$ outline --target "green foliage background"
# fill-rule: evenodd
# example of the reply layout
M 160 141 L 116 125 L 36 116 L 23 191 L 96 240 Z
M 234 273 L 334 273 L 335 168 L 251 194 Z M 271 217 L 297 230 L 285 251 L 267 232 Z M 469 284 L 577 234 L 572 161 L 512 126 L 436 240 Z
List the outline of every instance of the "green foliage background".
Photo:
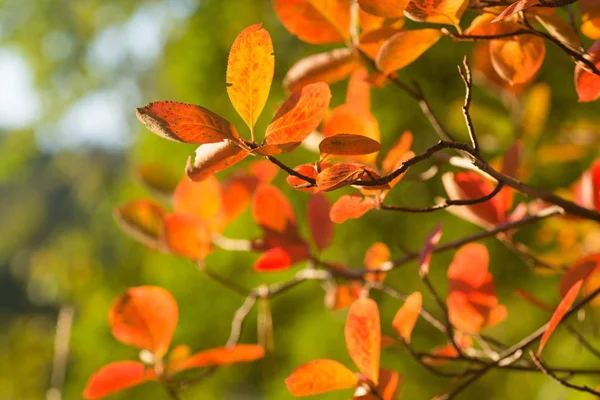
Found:
M 303 57 L 332 47 L 303 44 L 281 26 L 268 1 L 232 0 L 147 1 L 89 0 L 1 0 L 0 7 L 1 46 L 18 51 L 29 61 L 43 105 L 42 118 L 29 129 L 0 133 L 0 399 L 43 399 L 50 382 L 56 317 L 61 308 L 73 306 L 75 313 L 63 398 L 78 399 L 88 377 L 101 366 L 112 361 L 138 358 L 138 352 L 117 342 L 110 334 L 106 316 L 112 300 L 129 286 L 158 285 L 171 291 L 180 306 L 180 321 L 173 344 L 189 344 L 194 351 L 224 344 L 229 333 L 231 318 L 244 299 L 207 279 L 187 261 L 149 251 L 121 233 L 112 218 L 112 209 L 123 202 L 149 196 L 130 172 L 141 162 L 160 161 L 182 175 L 185 159 L 195 148 L 160 140 L 135 122 L 133 107 L 126 111 L 132 128 L 121 147 L 48 147 L 59 139 L 38 129 L 49 121 L 56 121 L 79 97 L 127 77 L 137 86 L 140 104 L 165 99 L 201 104 L 241 127 L 243 123 L 230 104 L 225 89 L 225 69 L 230 45 L 242 28 L 260 21 L 273 37 L 276 56 L 276 74 L 270 98 L 257 129 L 260 133 L 285 95 L 280 83 L 288 68 Z M 290 399 L 283 380 L 296 366 L 316 358 L 332 358 L 351 365 L 343 340 L 344 311 L 328 311 L 323 305 L 324 290 L 316 283 L 306 283 L 272 301 L 276 353 L 263 361 L 220 370 L 212 378 L 184 392 L 183 399 Z M 573 86 L 573 63 L 551 45 L 538 80 L 549 84 L 552 94 L 547 124 L 540 118 L 518 125 L 499 99 L 479 87 L 474 90 L 474 120 L 488 157 L 501 155 L 521 131 L 538 131 L 540 144 L 578 143 L 574 157 L 560 151 L 537 161 L 530 183 L 550 190 L 568 186 L 598 154 L 599 103 L 578 104 Z M 374 212 L 336 227 L 335 244 L 323 255 L 325 259 L 360 268 L 365 250 L 375 241 L 386 242 L 395 258 L 403 254 L 403 248 L 418 249 L 428 232 L 440 221 L 444 224 L 444 242 L 479 230 L 444 211 L 426 216 Z M 513 295 L 514 288 L 526 288 L 551 303 L 558 302 L 557 277 L 540 275 L 495 240 L 486 240 L 500 301 L 509 308 L 509 320 L 487 332 L 509 343 L 518 340 L 550 318 Z M 129 59 L 112 69 L 93 70 L 85 58 L 92 42 L 101 31 L 124 24 L 145 7 L 176 6 L 187 12 L 167 20 L 161 35 L 164 42 L 160 56 L 143 66 Z M 467 139 L 460 108 L 465 90 L 455 68 L 473 45 L 444 39 L 429 52 L 399 73 L 401 78 L 419 82 L 445 125 L 460 138 Z M 438 140 L 416 104 L 393 86 L 373 91 L 372 109 L 380 124 L 384 150 L 406 129 L 415 133 L 415 149 L 422 150 Z M 463 398 L 482 399 L 575 399 L 580 397 L 539 374 L 493 372 L 471 387 Z M 444 389 L 449 381 L 430 375 L 401 349 L 393 347 L 384 351 L 382 365 L 394 368 L 405 376 L 404 399 L 425 399 Z M 290 278 L 295 271 L 258 275 L 251 270 L 256 255 L 218 251 L 209 256 L 207 265 L 249 287 Z M 597 368 L 598 363 L 572 339 L 559 331 L 548 349 L 548 360 L 557 364 Z M 394 203 L 425 207 L 444 192 L 437 178 L 426 184 L 413 181 L 402 182 L 391 197 Z M 69 56 L 57 61 L 40 51 L 40 39 L 56 30 L 67 34 L 73 44 Z M 388 276 L 388 283 L 404 291 L 423 290 L 413 263 Z M 425 350 L 444 343 L 444 337 L 419 321 L 414 334 L 415 347 Z M 167 397 L 158 384 L 150 383 L 113 397 L 123 399 L 162 399 Z M 433 282 L 443 294 L 447 290 L 446 272 L 452 253 L 435 255 L 432 267 Z M 280 172 L 276 182 L 290 198 L 305 232 L 306 194 L 290 190 Z M 251 238 L 259 234 L 248 212 L 224 232 L 230 237 Z M 391 320 L 400 302 L 374 294 L 381 306 L 383 334 L 392 335 Z M 242 342 L 256 342 L 255 309 L 244 326 Z M 283 158 L 291 166 L 310 159 L 308 151 L 300 150 Z M 333 84 L 333 104 L 343 103 L 346 83 Z M 527 91 L 519 108 L 544 113 L 542 103 L 527 103 Z M 533 229 L 519 232 L 519 240 L 535 240 Z M 322 399 L 348 398 L 352 393 L 335 393 Z M 576 257 L 579 247 L 559 249 Z M 424 304 L 435 311 L 435 304 L 428 298 Z M 592 377 L 585 382 L 593 386 L 600 382 Z M 140 43 L 153 38 L 140 36 Z

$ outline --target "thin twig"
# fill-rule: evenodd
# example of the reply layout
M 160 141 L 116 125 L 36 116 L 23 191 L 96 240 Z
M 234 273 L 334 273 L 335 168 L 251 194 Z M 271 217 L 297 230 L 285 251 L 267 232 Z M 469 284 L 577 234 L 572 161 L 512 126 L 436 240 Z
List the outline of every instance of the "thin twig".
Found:
M 594 390 L 585 385 L 583 386 L 576 385 L 571 383 L 566 380 L 559 377 L 546 367 L 540 358 L 535 355 L 531 350 L 529 354 L 536 366 L 546 375 L 550 377 L 563 386 L 572 389 L 582 392 L 586 392 L 600 398 L 600 392 Z

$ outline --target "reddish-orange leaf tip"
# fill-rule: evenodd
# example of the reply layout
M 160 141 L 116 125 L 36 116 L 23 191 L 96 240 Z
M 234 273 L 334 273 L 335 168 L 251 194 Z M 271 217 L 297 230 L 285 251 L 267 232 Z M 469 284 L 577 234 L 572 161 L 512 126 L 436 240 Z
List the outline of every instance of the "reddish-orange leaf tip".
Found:
M 222 347 L 204 350 L 182 359 L 169 366 L 171 370 L 177 371 L 177 372 L 190 369 L 214 366 L 220 365 L 221 366 L 244 362 L 250 362 L 264 357 L 265 351 L 263 347 L 259 345 L 249 344 L 240 344 L 232 347 Z
M 125 344 L 148 350 L 160 357 L 166 354 L 178 321 L 178 307 L 176 301 L 168 291 L 162 288 L 153 286 L 141 286 L 128 289 L 126 293 L 115 300 L 109 312 L 109 321 L 114 337 Z
M 83 392 L 83 398 L 88 399 L 98 399 L 138 385 L 150 380 L 155 380 L 156 377 L 152 369 L 147 369 L 142 362 L 128 361 L 120 361 L 103 366 L 100 370 L 90 377 Z
M 318 394 L 336 390 L 348 389 L 357 386 L 358 380 L 353 372 L 337 361 L 325 359 L 321 359 L 311 361 L 297 368 L 285 381 L 288 389 L 293 396 L 305 396 Z
M 226 140 L 222 142 L 206 144 L 200 146 L 196 151 L 194 157 L 189 157 L 186 166 L 186 173 L 188 177 L 194 181 L 200 181 L 241 161 L 249 154 L 232 141 Z
M 378 307 L 375 301 L 368 298 L 360 298 L 351 305 L 345 327 L 345 335 L 347 348 L 350 356 L 362 374 L 363 374 L 375 384 L 378 384 L 381 343 L 380 320 Z
M 600 98 L 600 76 L 588 71 L 580 64 L 578 64 L 575 69 L 575 84 L 579 99 L 580 102 L 589 102 Z M 588 55 L 587 58 L 593 62 L 597 69 L 600 69 L 600 40 L 599 38 L 588 51 Z
M 330 207 L 329 201 L 325 195 L 321 193 L 315 193 L 309 198 L 308 207 L 308 218 L 309 226 L 314 242 L 321 251 L 328 247 L 333 239 L 334 227 L 332 222 L 329 217 Z
M 549 338 L 560 322 L 568 311 L 571 306 L 575 300 L 580 290 L 584 280 L 579 280 L 570 288 L 559 304 L 551 318 L 548 324 L 548 326 L 541 339 L 537 354 L 538 358 L 540 356 Z
M 408 344 L 410 341 L 412 331 L 420 313 L 422 305 L 422 296 L 420 292 L 415 292 L 408 296 L 405 302 L 397 312 L 395 316 L 392 324 L 398 335 L 404 339 Z
M 420 254 L 419 268 L 419 272 L 422 277 L 428 275 L 429 271 L 429 265 L 434 251 L 441 238 L 442 234 L 442 226 L 440 222 L 429 234 L 426 239 L 423 247 Z

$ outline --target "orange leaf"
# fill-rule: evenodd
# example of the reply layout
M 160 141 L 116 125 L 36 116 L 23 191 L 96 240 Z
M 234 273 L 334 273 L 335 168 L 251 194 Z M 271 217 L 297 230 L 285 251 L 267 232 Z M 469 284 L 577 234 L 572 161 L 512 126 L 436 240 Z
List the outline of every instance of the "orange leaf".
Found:
M 353 372 L 337 361 L 325 359 L 321 359 L 311 361 L 299 367 L 288 377 L 284 380 L 288 389 L 293 396 L 305 396 L 323 393 L 336 390 L 349 389 L 358 385 L 358 380 Z
M 372 59 L 375 59 L 381 47 L 389 38 L 402 31 L 403 19 L 402 19 L 390 26 L 387 25 L 371 31 L 363 32 L 360 37 L 359 49 Z
M 277 145 L 283 151 L 287 151 L 294 148 L 316 129 L 324 117 L 331 97 L 331 93 L 327 83 L 319 82 L 304 86 L 303 88 L 293 94 L 285 101 L 276 114 L 267 129 L 265 140 L 266 145 Z
M 212 175 L 225 169 L 237 163 L 246 157 L 248 153 L 233 142 L 226 140 L 222 142 L 206 144 L 199 146 L 195 153 L 195 157 L 189 157 L 187 161 L 186 170 L 187 176 L 194 181 L 201 181 Z
M 565 22 L 555 11 L 550 13 L 536 13 L 535 16 L 536 20 L 555 38 L 572 49 L 579 52 L 583 50 L 581 39 L 570 23 Z M 582 31 L 585 35 L 584 28 L 582 24 Z
M 453 344 L 448 343 L 449 344 L 436 348 L 430 352 L 434 355 L 454 358 L 459 356 Z M 454 338 L 456 343 L 461 350 L 469 349 L 473 344 L 473 340 L 470 336 L 457 333 Z M 422 360 L 429 365 L 440 365 L 448 362 L 448 360 L 441 358 L 431 358 L 427 357 Z
M 411 151 L 408 151 L 401 156 L 397 163 L 394 167 L 391 172 L 392 172 L 401 167 L 403 163 L 415 157 L 415 153 Z M 396 177 L 390 182 L 389 186 L 392 188 L 403 178 L 407 171 L 406 171 Z
M 378 69 L 387 74 L 404 67 L 413 62 L 438 41 L 441 36 L 441 32 L 436 29 L 421 29 L 417 30 L 406 30 L 395 34 L 383 44 L 377 55 L 376 62 Z
M 537 353 L 538 358 L 540 356 L 549 338 L 560 322 L 568 311 L 575 300 L 580 290 L 584 280 L 579 280 L 568 290 L 566 294 L 563 298 L 554 312 L 542 337 L 540 343 Z
M 161 101 L 151 103 L 136 110 L 137 117 L 149 130 L 157 135 L 169 140 L 193 144 L 200 144 L 220 142 L 226 139 L 238 139 L 239 136 L 233 125 L 223 118 L 207 109 L 197 105 L 168 101 Z
M 230 365 L 235 363 L 250 362 L 264 357 L 265 352 L 263 347 L 259 345 L 249 344 L 241 344 L 231 347 L 220 347 L 201 351 L 181 360 L 179 360 L 172 365 L 168 365 L 171 372 L 178 372 L 195 368 Z
M 592 39 L 600 39 L 600 5 L 596 5 L 595 7 L 587 11 L 583 14 L 582 19 L 581 32 L 588 37 Z
M 109 321 L 114 337 L 122 343 L 151 351 L 158 357 L 162 357 L 167 351 L 178 320 L 178 306 L 172 295 L 165 289 L 154 286 L 130 287 L 125 294 L 118 297 L 114 302 L 109 313 Z
M 319 82 L 334 83 L 344 79 L 360 66 L 359 58 L 348 48 L 339 48 L 328 52 L 311 55 L 300 60 L 289 69 L 283 80 L 283 85 L 285 89 L 291 92 L 295 92 L 308 84 Z
M 442 226 L 440 222 L 429 234 L 426 239 L 423 247 L 420 254 L 419 269 L 419 273 L 421 277 L 426 277 L 429 273 L 429 267 L 432 255 L 440 240 L 442 235 Z
M 228 95 L 235 109 L 253 132 L 257 120 L 264 107 L 267 100 L 274 73 L 274 52 L 270 34 L 257 23 L 244 29 L 234 42 L 229 53 L 226 78 Z
M 328 199 L 323 193 L 315 193 L 309 198 L 308 207 L 308 217 L 309 227 L 314 241 L 317 247 L 322 251 L 330 245 L 333 238 L 334 231 L 334 227 L 330 218 L 329 219 L 330 205 Z
M 262 254 L 254 264 L 254 270 L 260 272 L 275 272 L 287 269 L 296 262 L 307 259 L 310 253 L 308 247 L 305 243 L 299 242 L 298 243 L 294 243 L 277 246 L 271 248 Z
M 504 307 L 498 304 L 492 276 L 488 271 L 489 257 L 487 249 L 483 244 L 471 243 L 461 247 L 456 253 L 453 260 L 448 269 L 449 287 L 449 292 L 447 300 L 450 322 L 458 329 L 467 333 L 477 333 L 484 327 L 500 322 L 505 317 L 506 311 Z
M 286 233 L 291 229 L 295 231 L 296 227 L 296 219 L 291 205 L 285 196 L 275 187 L 269 184 L 260 184 L 254 194 L 252 209 L 254 219 L 263 229 L 282 234 Z
M 342 42 L 349 37 L 350 27 L 350 3 L 346 0 L 273 0 L 274 9 L 277 15 L 287 30 L 305 42 L 313 44 L 320 44 Z
M 302 179 L 292 175 L 288 175 L 286 179 L 287 183 L 294 188 L 300 190 L 310 192 L 314 192 L 318 191 L 318 187 L 305 188 L 299 187 L 307 184 L 307 182 Z M 315 179 L 318 174 L 313 164 L 303 164 L 294 168 L 295 171 L 305 176 Z
M 135 239 L 147 246 L 154 249 L 160 248 L 160 236 L 163 226 L 163 220 L 166 213 L 164 209 L 158 204 L 148 200 L 140 200 L 127 203 L 119 207 L 114 210 L 114 218 L 123 231 Z
M 153 192 L 163 196 L 171 196 L 177 184 L 179 177 L 172 172 L 167 166 L 161 163 L 147 163 L 137 166 L 135 173 L 140 182 Z
M 238 176 L 235 176 L 227 180 L 223 185 L 222 194 L 223 201 L 222 206 L 225 216 L 225 225 L 233 221 L 242 214 L 250 203 L 252 193 L 258 185 L 258 181 L 252 177 L 245 175 Z
M 409 131 L 405 131 L 400 137 L 398 141 L 394 145 L 388 152 L 382 163 L 382 169 L 385 174 L 388 174 L 394 170 L 399 162 L 405 154 L 405 153 L 409 151 L 413 141 L 413 134 Z
M 362 286 L 359 282 L 353 282 L 347 285 L 343 284 L 332 285 L 328 289 L 325 298 L 325 304 L 328 309 L 335 310 L 348 307 L 359 298 Z
M 401 385 L 403 381 L 402 377 L 399 376 L 397 372 L 387 369 L 380 369 L 379 374 L 379 385 L 378 392 L 380 393 L 383 400 L 395 400 L 399 397 L 401 390 Z
M 359 155 L 370 154 L 379 151 L 381 147 L 380 143 L 368 137 L 357 134 L 343 133 L 325 137 L 319 145 L 320 154 L 343 155 Z
M 366 68 L 362 67 L 353 72 L 349 79 L 346 100 L 346 104 L 358 110 L 369 113 L 370 111 L 370 85 L 368 81 L 369 74 Z
M 280 169 L 274 164 L 267 160 L 260 160 L 252 163 L 248 166 L 248 170 L 251 176 L 253 176 L 257 178 L 259 182 L 264 183 L 270 183 L 276 176 Z
M 223 197 L 221 185 L 217 178 L 213 176 L 209 177 L 199 182 L 195 182 L 185 176 L 179 183 L 174 193 L 173 200 L 173 205 L 175 213 L 183 213 L 196 215 L 207 223 L 211 231 L 221 231 L 224 226 Z
M 466 0 L 411 0 L 404 12 L 405 17 L 418 22 L 425 22 L 443 24 L 457 25 L 469 2 Z
M 359 218 L 367 212 L 377 206 L 377 201 L 371 197 L 365 197 L 358 195 L 343 195 L 333 204 L 329 214 L 332 221 L 339 224 L 344 222 L 348 219 L 352 219 Z
M 397 312 L 392 323 L 392 324 L 398 335 L 404 339 L 408 343 L 410 344 L 411 334 L 420 313 L 422 305 L 422 296 L 420 292 L 414 292 L 406 298 L 405 302 Z
M 163 239 L 165 244 L 170 251 L 183 257 L 193 260 L 202 260 L 210 253 L 212 235 L 205 221 L 193 214 L 175 213 L 167 216 L 164 222 Z
M 363 174 L 366 168 L 365 164 L 353 163 L 339 163 L 321 171 L 318 175 L 316 181 L 318 188 L 322 191 L 330 191 L 345 186 L 350 185 L 358 181 Z
M 347 348 L 350 356 L 361 372 L 376 385 L 378 384 L 381 342 L 380 323 L 379 311 L 376 303 L 372 299 L 366 298 L 360 298 L 351 305 L 345 327 L 345 335 Z
M 576 261 L 567 271 L 563 276 L 560 283 L 560 293 L 561 297 L 565 296 L 570 288 L 577 282 L 582 279 L 583 285 L 582 290 L 584 294 L 590 293 L 598 287 L 598 283 L 596 279 L 597 274 L 600 270 L 600 253 L 596 253 L 584 257 Z M 594 305 L 599 305 L 597 298 L 590 303 Z
M 600 76 L 599 76 L 587 71 L 582 65 L 578 64 L 575 69 L 575 84 L 579 99 L 580 102 L 590 102 L 600 98 Z M 600 39 L 598 39 L 587 52 L 588 56 L 586 57 L 593 62 L 597 69 L 600 69 Z
M 545 54 L 545 47 L 544 40 L 540 37 L 529 35 L 519 35 L 510 40 L 501 40 L 497 39 L 490 42 L 490 50 L 492 65 L 498 74 L 511 85 L 525 83 L 533 79 L 542 65 Z
M 156 376 L 151 368 L 146 368 L 143 363 L 132 361 L 120 361 L 103 366 L 100 370 L 90 377 L 83 392 L 84 399 L 98 399 L 151 380 L 156 380 Z
M 376 242 L 371 245 L 367 251 L 364 258 L 364 264 L 367 269 L 375 270 L 381 268 L 382 264 L 390 260 L 391 255 L 388 246 L 381 242 Z M 380 272 L 378 273 L 370 273 L 365 275 L 365 279 L 367 280 L 383 282 L 386 274 Z
M 378 16 L 389 18 L 393 18 L 402 17 L 404 10 L 407 6 L 410 0 L 359 0 L 358 2 L 361 9 L 371 14 Z
M 519 0 L 509 6 L 499 15 L 491 22 L 498 22 L 507 18 L 515 14 L 525 10 L 536 5 L 540 3 L 540 0 Z

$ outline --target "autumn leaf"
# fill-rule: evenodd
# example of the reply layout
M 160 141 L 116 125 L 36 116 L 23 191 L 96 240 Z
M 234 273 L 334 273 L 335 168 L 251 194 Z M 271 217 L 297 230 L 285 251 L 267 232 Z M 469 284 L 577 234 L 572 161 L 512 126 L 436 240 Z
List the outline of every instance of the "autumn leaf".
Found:
M 575 69 L 575 84 L 579 99 L 580 102 L 590 102 L 600 98 L 600 76 L 586 70 L 583 65 L 578 64 Z M 588 51 L 586 58 L 593 62 L 596 68 L 600 70 L 600 38 L 592 46 Z
M 158 101 L 137 109 L 136 116 L 149 130 L 157 135 L 169 140 L 186 143 L 195 144 L 215 143 L 227 139 L 238 140 L 239 136 L 233 125 L 223 118 L 207 109 L 197 105 L 168 101 Z
M 390 251 L 387 245 L 381 242 L 375 242 L 368 248 L 364 258 L 364 264 L 367 269 L 372 270 L 377 270 L 381 268 L 383 264 L 389 261 L 391 257 Z M 364 276 L 366 280 L 383 282 L 385 278 L 386 274 L 381 272 L 375 273 L 369 273 Z
M 439 40 L 442 34 L 438 29 L 420 29 L 418 30 L 406 30 L 395 34 L 385 42 L 377 54 L 376 63 L 379 70 L 387 74 L 404 67 L 413 62 Z
M 214 348 L 198 352 L 169 365 L 169 371 L 173 373 L 191 369 L 216 366 L 224 366 L 236 363 L 246 362 L 250 362 L 264 357 L 265 352 L 263 346 L 252 344 L 239 344 L 231 347 L 224 347 Z
M 296 224 L 295 216 L 291 205 L 285 196 L 275 187 L 269 184 L 260 184 L 254 194 L 252 208 L 254 220 L 264 229 L 282 234 L 286 233 L 291 229 L 295 230 Z
M 596 253 L 588 255 L 577 260 L 567 271 L 563 276 L 560 282 L 560 293 L 561 297 L 565 296 L 570 288 L 579 281 L 583 281 L 582 292 L 584 294 L 588 294 L 598 288 L 598 283 L 595 278 L 600 268 L 600 253 Z M 591 302 L 591 304 L 596 305 L 600 304 L 600 300 L 596 299 Z
M 211 245 L 212 235 L 206 222 L 197 216 L 192 214 L 176 213 L 168 215 L 165 219 L 162 238 L 167 248 L 172 252 L 183 257 L 196 261 L 204 259 L 210 251 Z
M 267 100 L 274 73 L 274 51 L 270 35 L 259 23 L 248 27 L 237 37 L 232 46 L 229 54 L 226 78 L 228 95 L 235 109 L 253 133 L 255 123 L 263 109 Z
M 346 95 L 346 104 L 354 109 L 369 113 L 370 113 L 370 90 L 371 86 L 369 82 L 368 83 L 369 74 L 367 69 L 363 67 L 357 69 L 352 73 L 348 82 L 347 94 Z M 350 133 L 356 133 L 355 131 Z
M 338 163 L 320 172 L 317 177 L 316 182 L 320 190 L 325 191 L 329 191 L 352 184 L 359 180 L 367 167 L 365 165 L 357 163 Z
M 295 370 L 285 381 L 288 389 L 293 396 L 305 396 L 318 394 L 336 390 L 349 389 L 358 385 L 358 380 L 353 372 L 337 361 L 324 359 L 319 359 L 308 362 Z
M 429 234 L 426 239 L 422 249 L 420 253 L 419 266 L 419 273 L 421 277 L 426 277 L 429 273 L 429 267 L 433 253 L 439 242 L 441 238 L 442 234 L 442 226 L 440 222 Z
M 158 357 L 162 357 L 167 352 L 174 331 L 178 321 L 178 306 L 172 295 L 165 289 L 154 286 L 141 286 L 128 289 L 126 293 L 115 300 L 109 312 L 109 321 L 113 335 L 118 340 L 125 344 L 151 351 Z
M 389 18 L 395 18 L 402 17 L 404 10 L 407 6 L 410 0 L 359 0 L 358 3 L 361 9 L 371 14 L 378 16 Z
M 137 200 L 125 204 L 115 209 L 114 214 L 114 218 L 123 231 L 132 237 L 150 248 L 157 249 L 161 248 L 160 240 L 160 236 L 163 226 L 163 220 L 166 214 L 164 209 L 160 205 L 149 200 Z
M 196 151 L 194 157 L 189 157 L 186 166 L 186 173 L 189 178 L 194 181 L 201 181 L 212 175 L 225 169 L 237 163 L 245 158 L 249 154 L 232 141 L 226 140 L 221 142 L 201 145 Z
M 457 25 L 468 4 L 468 0 L 411 0 L 404 12 L 405 17 L 418 22 L 423 22 L 443 24 Z
M 501 40 L 499 39 L 490 41 L 490 51 L 492 64 L 497 72 L 501 77 L 512 85 L 526 83 L 533 79 L 542 65 L 545 54 L 545 47 L 544 40 L 540 37 L 529 35 L 521 35 L 513 37 L 511 40 Z
M 145 382 L 157 379 L 155 373 L 151 368 L 147 368 L 142 362 L 128 361 L 121 361 L 108 364 L 103 367 L 90 377 L 83 392 L 84 399 L 98 399 L 118 392 L 131 387 L 136 386 Z
M 341 134 L 351 134 L 363 136 L 379 142 L 380 138 L 379 123 L 369 111 L 360 110 L 349 104 L 342 104 L 331 111 L 323 125 L 322 132 L 325 137 Z
M 319 145 L 319 149 L 322 155 L 328 154 L 335 155 L 359 155 L 370 154 L 379 151 L 381 147 L 380 143 L 366 136 L 348 133 L 341 133 L 325 137 Z
M 330 245 L 333 238 L 334 227 L 330 218 L 329 219 L 330 205 L 328 199 L 323 193 L 315 193 L 310 196 L 308 204 L 308 212 L 307 214 L 310 231 L 317 248 L 322 251 Z
M 145 163 L 136 167 L 135 172 L 136 178 L 145 186 L 150 190 L 155 193 L 162 196 L 171 196 L 180 178 L 165 165 L 161 163 Z
M 393 320 L 392 324 L 398 335 L 404 339 L 408 343 L 410 343 L 412 331 L 421 311 L 422 303 L 422 296 L 420 292 L 414 292 L 407 297 L 403 305 L 397 312 Z
M 399 21 L 391 25 L 386 25 L 374 30 L 364 32 L 360 35 L 359 42 L 359 49 L 371 59 L 375 59 L 380 49 L 387 40 L 396 34 L 402 31 L 403 23 L 403 19 L 400 19 Z
M 557 39 L 564 44 L 574 50 L 579 52 L 583 51 L 581 39 L 578 34 L 569 23 L 566 22 L 554 11 L 550 13 L 536 13 L 535 16 L 536 20 L 551 34 L 551 36 Z M 583 32 L 583 25 L 582 30 Z
M 378 392 L 380 393 L 383 400 L 395 400 L 399 398 L 402 387 L 403 379 L 398 373 L 392 370 L 381 368 L 379 374 L 379 385 Z M 378 398 L 376 396 L 374 400 Z
M 287 30 L 305 42 L 313 44 L 321 44 L 341 42 L 349 38 L 350 30 L 350 3 L 346 0 L 273 0 L 273 4 L 276 14 Z
M 283 85 L 285 89 L 291 92 L 295 92 L 308 84 L 319 82 L 324 82 L 329 84 L 337 82 L 344 79 L 350 75 L 354 70 L 360 66 L 360 62 L 357 56 L 348 48 L 339 48 L 325 53 L 314 54 L 300 60 L 289 69 L 283 80 Z
M 494 19 L 493 18 L 492 22 L 498 22 L 503 20 L 515 14 L 525 10 L 529 8 L 539 4 L 541 0 L 520 0 L 516 2 L 505 8 L 503 12 Z
M 584 12 L 582 16 L 581 32 L 586 36 L 590 38 L 595 40 L 600 39 L 600 5 L 596 5 L 596 6 Z
M 575 300 L 580 290 L 584 280 L 579 280 L 569 289 L 563 298 L 554 312 L 542 337 L 538 349 L 537 354 L 538 358 L 541 354 L 549 338 L 560 322 L 568 311 Z
M 347 348 L 350 356 L 361 372 L 376 385 L 378 385 L 381 340 L 379 310 L 374 300 L 367 298 L 360 298 L 351 305 L 345 327 L 345 335 Z
M 298 190 L 310 192 L 314 192 L 318 191 L 318 187 L 312 187 L 306 188 L 300 187 L 307 185 L 307 181 L 301 178 L 292 175 L 288 175 L 286 179 L 287 183 L 292 187 Z M 318 172 L 313 164 L 303 164 L 294 168 L 294 172 L 295 171 L 307 177 L 315 179 L 318 175 Z
M 254 265 L 254 270 L 258 272 L 278 272 L 286 269 L 297 262 L 307 259 L 310 254 L 308 246 L 303 242 L 294 242 L 272 247 L 260 255 Z
M 324 117 L 331 97 L 331 93 L 327 83 L 319 82 L 304 86 L 303 88 L 293 94 L 285 101 L 276 114 L 267 129 L 265 140 L 266 145 L 275 145 L 282 151 L 286 151 L 294 147 L 316 129 Z
M 225 217 L 223 209 L 223 195 L 221 185 L 216 176 L 210 176 L 199 182 L 194 182 L 186 176 L 179 183 L 173 195 L 173 207 L 175 213 L 191 214 L 195 215 L 206 222 L 211 231 L 221 231 L 225 223 Z
M 348 307 L 360 297 L 360 293 L 362 289 L 362 285 L 357 282 L 352 282 L 348 284 L 340 284 L 332 285 L 327 288 L 325 299 L 325 306 L 331 310 L 336 310 Z
M 387 153 L 382 163 L 382 170 L 386 175 L 392 172 L 396 169 L 398 164 L 406 153 L 409 151 L 413 141 L 413 134 L 409 131 L 405 131 L 391 149 Z
M 370 197 L 364 197 L 356 194 L 354 195 L 342 195 L 332 206 L 330 213 L 330 217 L 332 221 L 339 224 L 344 222 L 349 219 L 354 219 L 359 218 L 369 211 L 377 206 L 377 201 Z

